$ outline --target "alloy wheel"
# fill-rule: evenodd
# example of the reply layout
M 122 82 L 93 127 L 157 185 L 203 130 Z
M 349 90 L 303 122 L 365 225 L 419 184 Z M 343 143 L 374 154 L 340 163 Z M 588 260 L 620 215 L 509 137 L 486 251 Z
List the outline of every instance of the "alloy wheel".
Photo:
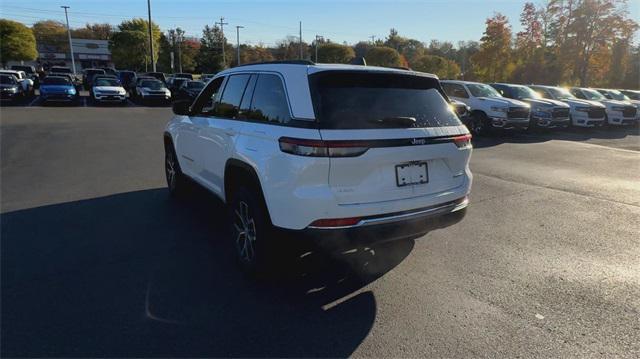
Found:
M 240 259 L 247 263 L 253 262 L 255 256 L 256 226 L 253 218 L 250 213 L 248 204 L 243 201 L 239 201 L 235 210 L 234 228 L 236 233 L 236 249 Z
M 165 163 L 165 168 L 167 183 L 170 189 L 172 190 L 175 188 L 176 180 L 176 168 L 175 157 L 174 157 L 172 152 L 167 152 Z

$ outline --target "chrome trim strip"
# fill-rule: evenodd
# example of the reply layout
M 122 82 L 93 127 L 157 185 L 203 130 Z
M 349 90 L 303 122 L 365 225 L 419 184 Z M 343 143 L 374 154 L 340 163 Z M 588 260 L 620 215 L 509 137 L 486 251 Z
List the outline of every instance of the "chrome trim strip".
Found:
M 446 213 L 454 212 L 462 209 L 468 206 L 469 202 L 468 197 L 465 197 L 460 203 L 452 203 L 436 207 L 433 207 L 413 212 L 376 218 L 364 219 L 353 225 L 346 226 L 326 227 L 309 226 L 306 228 L 313 229 L 329 230 L 340 229 L 346 229 L 374 225 L 392 223 L 398 221 L 415 219 L 420 217 L 424 217 L 426 218 Z

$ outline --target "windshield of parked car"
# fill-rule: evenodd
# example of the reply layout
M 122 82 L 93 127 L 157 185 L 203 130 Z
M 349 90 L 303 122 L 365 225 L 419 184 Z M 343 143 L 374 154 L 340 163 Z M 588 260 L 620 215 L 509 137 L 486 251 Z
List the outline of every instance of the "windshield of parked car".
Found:
M 515 99 L 521 100 L 524 99 L 538 99 L 542 97 L 536 92 L 528 87 L 524 86 L 511 86 L 511 89 Z
M 631 99 L 630 98 L 621 92 L 617 90 L 606 90 L 607 93 L 612 99 L 622 101 L 628 101 Z
M 204 88 L 205 84 L 203 82 L 197 81 L 189 81 L 186 86 L 189 89 L 200 89 Z
M 141 82 L 140 87 L 144 88 L 148 88 L 154 90 L 159 90 L 164 88 L 164 84 L 161 81 L 157 80 L 146 80 Z
M 461 124 L 458 118 L 448 105 L 436 79 L 422 76 L 380 73 L 325 71 L 309 76 L 314 109 L 321 128 L 332 129 L 363 129 L 386 128 L 430 127 L 456 126 Z
M 100 78 L 95 80 L 95 86 L 121 86 L 120 82 L 116 79 L 104 78 Z
M 47 77 L 43 79 L 42 84 L 45 85 L 71 85 L 70 80 L 64 77 Z
M 582 89 L 582 92 L 587 100 L 591 100 L 598 101 L 606 100 L 607 98 L 599 92 L 595 90 L 589 89 Z
M 492 87 L 488 85 L 482 84 L 466 84 L 466 86 L 474 97 L 501 97 L 503 96 Z
M 0 84 L 10 84 L 12 85 L 17 83 L 14 77 L 10 75 L 0 75 Z
M 554 98 L 561 100 L 571 99 L 575 99 L 576 97 L 567 90 L 563 88 L 551 87 L 547 88 L 545 88 L 545 90 L 552 94 Z

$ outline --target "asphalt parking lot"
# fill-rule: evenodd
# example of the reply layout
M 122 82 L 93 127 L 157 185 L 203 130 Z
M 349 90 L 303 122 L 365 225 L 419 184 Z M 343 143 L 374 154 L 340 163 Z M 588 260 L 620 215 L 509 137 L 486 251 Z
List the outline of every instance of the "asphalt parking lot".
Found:
M 42 107 L 36 104 L 1 108 L 1 144 L 2 356 L 115 357 L 269 356 L 376 357 L 640 357 L 640 134 L 638 128 L 577 130 L 476 139 L 472 163 L 474 183 L 468 216 L 456 226 L 434 231 L 421 238 L 331 253 L 316 250 L 293 261 L 287 274 L 276 280 L 257 282 L 244 278 L 233 264 L 222 203 L 200 190 L 181 202 L 169 200 L 164 183 L 162 130 L 171 113 L 167 107 Z

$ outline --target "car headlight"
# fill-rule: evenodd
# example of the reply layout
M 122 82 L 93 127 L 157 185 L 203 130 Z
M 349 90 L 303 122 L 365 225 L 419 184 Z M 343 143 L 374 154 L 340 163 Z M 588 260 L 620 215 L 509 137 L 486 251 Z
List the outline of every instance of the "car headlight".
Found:
M 587 112 L 591 109 L 588 107 L 576 107 L 575 110 L 577 111 L 586 112 Z
M 126 95 L 126 91 L 127 90 L 121 89 L 118 91 L 119 95 Z
M 491 108 L 492 111 L 497 112 L 501 112 L 506 113 L 508 112 L 508 108 L 507 107 L 503 107 L 493 106 Z
M 72 88 L 68 89 L 67 90 L 67 94 L 74 95 L 76 94 L 76 90 Z
M 18 92 L 18 88 L 16 87 L 8 87 L 10 88 L 5 88 L 3 89 L 5 92 L 14 93 Z

